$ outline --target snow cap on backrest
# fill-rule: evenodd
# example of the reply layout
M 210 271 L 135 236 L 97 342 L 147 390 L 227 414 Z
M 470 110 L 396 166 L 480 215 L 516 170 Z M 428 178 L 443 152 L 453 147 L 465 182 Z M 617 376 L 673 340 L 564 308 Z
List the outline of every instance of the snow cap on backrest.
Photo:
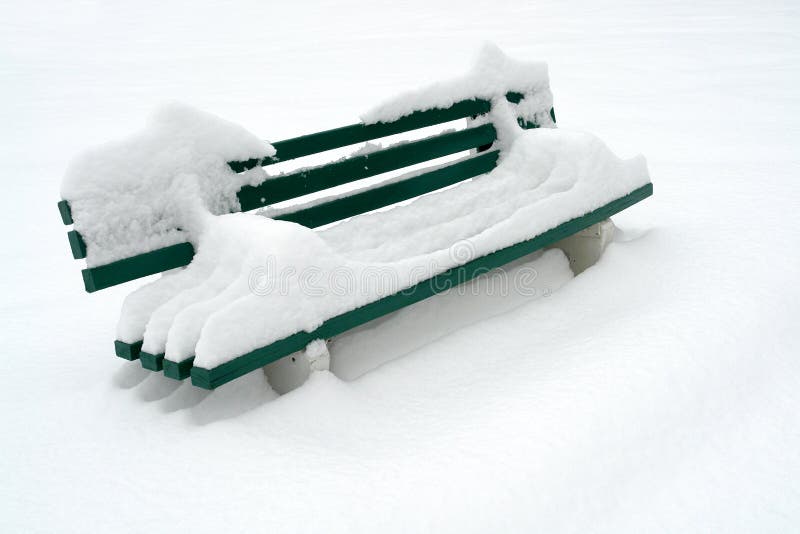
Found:
M 69 201 L 75 227 L 87 245 L 87 264 L 92 267 L 188 240 L 194 237 L 193 227 L 198 223 L 198 210 L 217 214 L 239 210 L 235 192 L 243 185 L 263 175 L 261 167 L 238 176 L 229 169 L 227 161 L 269 156 L 276 152 L 272 146 L 254 136 L 238 125 L 180 103 L 170 103 L 160 107 L 149 117 L 143 130 L 128 138 L 90 149 L 79 156 L 70 164 L 62 182 L 61 197 Z
M 552 96 L 550 92 L 547 64 L 543 62 L 532 62 L 515 60 L 509 57 L 498 47 L 492 43 L 485 43 L 479 51 L 470 71 L 464 75 L 401 94 L 364 113 L 361 118 L 365 123 L 390 122 L 415 111 L 436 108 L 446 108 L 461 100 L 472 99 L 491 99 L 504 96 L 509 92 L 522 93 L 526 97 L 520 105 L 526 116 L 538 124 L 545 125 L 551 122 L 549 112 L 552 105 Z

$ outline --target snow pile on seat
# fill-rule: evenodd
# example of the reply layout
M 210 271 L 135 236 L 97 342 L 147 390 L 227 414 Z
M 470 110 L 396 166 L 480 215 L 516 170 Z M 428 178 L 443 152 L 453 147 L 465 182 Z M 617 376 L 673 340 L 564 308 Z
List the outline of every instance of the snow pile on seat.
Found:
M 132 343 L 144 336 L 143 350 L 179 362 L 195 354 L 194 365 L 209 369 L 301 330 L 312 331 L 325 320 L 405 288 L 465 262 L 532 237 L 608 203 L 650 182 L 644 157 L 621 161 L 599 140 L 589 134 L 552 129 L 520 130 L 493 172 L 387 211 L 362 215 L 320 232 L 294 224 L 246 214 L 203 217 L 194 261 L 186 270 L 169 274 L 131 294 L 126 301 L 118 327 L 118 339 Z M 375 273 L 390 283 L 376 284 L 367 283 Z
M 396 261 L 414 255 L 425 255 L 467 240 L 474 255 L 481 256 L 536 236 L 566 221 L 598 208 L 650 182 L 645 159 L 641 155 L 626 161 L 617 158 L 600 139 L 588 133 L 558 129 L 519 130 L 508 151 L 501 152 L 499 165 L 491 172 L 462 183 L 455 187 L 418 198 L 413 203 L 387 211 L 361 215 L 322 231 L 323 237 L 337 249 L 350 254 L 359 261 L 374 262 Z
M 383 103 L 362 115 L 362 119 L 365 123 L 390 122 L 415 111 L 436 108 L 447 108 L 459 101 L 470 99 L 505 100 L 506 93 L 513 92 L 522 93 L 525 97 L 515 108 L 518 117 L 541 126 L 550 126 L 554 123 L 549 113 L 553 105 L 553 98 L 550 90 L 547 63 L 541 62 L 519 61 L 508 57 L 494 44 L 486 42 L 479 52 L 472 68 L 467 74 L 447 81 L 438 82 L 420 89 L 404 93 Z
M 226 162 L 273 155 L 274 148 L 237 125 L 182 104 L 172 103 L 159 108 L 149 119 L 144 130 L 127 139 L 88 150 L 71 163 L 62 182 L 62 198 L 69 201 L 76 229 L 87 243 L 87 264 L 92 267 L 185 241 L 196 241 L 195 210 L 199 207 L 216 214 L 239 210 L 235 192 L 244 184 L 262 181 L 264 173 L 261 168 L 239 175 L 231 171 Z

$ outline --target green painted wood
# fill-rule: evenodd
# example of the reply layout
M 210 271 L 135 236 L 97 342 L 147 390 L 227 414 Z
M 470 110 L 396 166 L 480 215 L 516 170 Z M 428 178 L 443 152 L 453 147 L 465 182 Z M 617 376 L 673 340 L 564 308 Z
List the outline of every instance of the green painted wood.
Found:
M 86 245 L 81 235 L 76 230 L 72 230 L 67 232 L 68 242 L 69 242 L 71 251 L 74 259 L 82 259 L 86 257 L 87 250 Z
M 437 108 L 423 111 L 418 111 L 392 122 L 380 122 L 372 124 L 360 123 L 276 142 L 271 144 L 276 150 L 275 156 L 244 161 L 228 162 L 229 166 L 236 172 L 241 172 L 257 166 L 267 165 L 371 140 L 463 118 L 484 114 L 490 110 L 491 102 L 484 100 L 472 99 L 458 102 L 446 109 Z
M 131 343 L 127 343 L 116 339 L 114 343 L 115 347 L 115 352 L 117 356 L 130 361 L 138 359 L 140 354 L 143 341 L 141 340 Z
M 161 371 L 163 367 L 164 353 L 155 355 L 144 351 L 141 351 L 139 355 L 140 362 L 143 368 L 154 371 Z
M 496 165 L 498 157 L 497 150 L 481 154 L 435 170 L 359 193 L 350 195 L 294 212 L 276 217 L 277 219 L 295 222 L 308 227 L 313 228 L 387 206 L 437 190 L 476 176 L 490 172 Z
M 312 332 L 299 332 L 269 345 L 255 350 L 211 369 L 193 366 L 191 370 L 192 383 L 200 388 L 213 389 L 245 374 L 302 349 L 314 339 L 326 339 L 441 292 L 545 247 L 601 221 L 652 195 L 653 189 L 652 184 L 647 184 L 618 199 L 582 216 L 570 220 L 531 239 L 497 251 L 440 274 L 409 288 L 328 320 Z
M 484 99 L 470 99 L 458 102 L 447 108 L 437 108 L 414 112 L 395 121 L 369 124 L 359 123 L 276 142 L 271 143 L 276 150 L 276 155 L 263 158 L 255 158 L 243 161 L 233 161 L 228 163 L 234 172 L 241 172 L 259 166 L 264 166 L 301 157 L 372 140 L 468 117 L 474 117 L 490 112 L 491 102 Z M 526 95 L 521 92 L 511 91 L 506 94 L 506 99 L 513 103 L 519 103 Z
M 132 280 L 187 265 L 191 262 L 194 252 L 193 246 L 189 243 L 181 243 L 100 266 L 84 269 L 82 273 L 86 292 L 92 292 L 103 289 Z
M 58 202 L 58 207 L 61 218 L 64 225 L 70 225 L 74 223 L 71 214 L 71 209 L 69 204 L 67 200 L 62 200 Z
M 178 380 L 182 380 L 189 378 L 194 359 L 194 357 L 179 362 L 175 362 L 164 359 L 163 362 L 163 369 L 164 375 L 170 378 Z
M 437 135 L 417 141 L 400 144 L 384 149 L 318 167 L 302 170 L 286 175 L 269 179 L 256 186 L 244 186 L 237 195 L 242 211 L 247 211 L 351 182 L 433 159 L 471 149 L 496 140 L 496 132 L 492 123 L 455 132 Z

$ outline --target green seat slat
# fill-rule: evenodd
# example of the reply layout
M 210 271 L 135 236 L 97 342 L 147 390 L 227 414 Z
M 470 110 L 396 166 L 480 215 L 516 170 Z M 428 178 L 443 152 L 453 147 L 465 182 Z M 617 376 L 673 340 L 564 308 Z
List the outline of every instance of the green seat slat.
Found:
M 164 375 L 170 378 L 178 380 L 183 380 L 189 377 L 193 363 L 194 357 L 179 362 L 175 362 L 164 359 L 163 362 L 163 369 Z
M 82 270 L 85 288 L 87 292 L 92 292 L 156 273 L 184 266 L 189 264 L 194 254 L 194 247 L 189 243 L 180 243 L 104 265 Z
M 138 359 L 140 354 L 143 341 L 141 340 L 131 343 L 124 342 L 116 339 L 114 343 L 116 355 L 124 359 L 131 361 Z
M 163 367 L 164 354 L 153 354 L 143 351 L 141 351 L 139 355 L 140 362 L 142 367 L 149 370 L 156 371 L 161 371 Z
M 525 95 L 523 93 L 519 92 L 511 91 L 506 94 L 506 99 L 510 102 L 516 104 L 520 103 L 523 99 Z
M 237 173 L 258 166 L 267 165 L 371 140 L 467 117 L 480 115 L 489 112 L 491 105 L 488 100 L 472 99 L 458 102 L 446 109 L 436 108 L 412 113 L 392 122 L 382 122 L 371 124 L 360 123 L 276 142 L 272 144 L 276 151 L 275 156 L 244 161 L 229 162 L 229 166 Z
M 207 389 L 213 389 L 245 374 L 302 349 L 314 339 L 326 339 L 458 285 L 490 270 L 501 266 L 541 249 L 603 220 L 652 195 L 653 189 L 652 184 L 647 184 L 630 193 L 582 216 L 567 221 L 531 239 L 497 251 L 440 274 L 409 288 L 328 320 L 312 332 L 301 331 L 269 345 L 255 350 L 211 369 L 192 366 L 191 378 L 194 385 Z
M 395 146 L 325 165 L 295 172 L 291 174 L 269 179 L 256 186 L 244 186 L 237 195 L 242 211 L 246 211 L 262 207 L 269 204 L 291 199 L 361 179 L 473 148 L 490 143 L 496 139 L 496 132 L 492 123 L 479 126 Z
M 403 180 L 337 199 L 284 215 L 277 216 L 276 219 L 294 222 L 312 228 L 387 206 L 443 188 L 478 175 L 488 173 L 496 166 L 498 155 L 496 150 L 481 154 L 450 165 Z

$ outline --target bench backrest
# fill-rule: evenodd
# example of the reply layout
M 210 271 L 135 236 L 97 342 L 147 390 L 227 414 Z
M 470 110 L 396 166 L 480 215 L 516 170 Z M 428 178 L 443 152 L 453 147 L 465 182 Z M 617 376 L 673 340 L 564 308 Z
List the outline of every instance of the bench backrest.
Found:
M 258 185 L 242 187 L 237 194 L 242 212 L 252 210 L 363 179 L 476 148 L 480 154 L 423 172 L 413 173 L 377 186 L 358 190 L 341 197 L 282 213 L 274 218 L 295 222 L 308 227 L 320 226 L 407 200 L 491 171 L 497 163 L 498 151 L 490 149 L 498 134 L 490 122 L 457 131 L 444 132 L 419 140 L 395 145 L 368 153 L 270 178 Z M 265 166 L 460 119 L 474 118 L 490 111 L 492 102 L 482 99 L 462 100 L 445 109 L 438 108 L 410 113 L 392 122 L 360 123 L 273 143 L 275 155 L 262 159 L 229 162 L 230 169 L 238 173 L 259 166 Z M 195 250 L 190 243 L 180 243 L 106 264 L 81 270 L 86 291 L 90 292 L 186 265 L 191 262 Z M 68 238 L 74 259 L 86 258 L 86 245 L 78 232 L 70 230 Z M 64 225 L 73 224 L 69 203 L 63 199 L 58 206 Z M 504 96 L 512 103 L 520 103 L 526 95 L 519 92 L 509 92 Z M 539 125 L 519 119 L 522 128 L 535 128 Z M 553 122 L 556 116 L 551 108 L 550 113 Z

